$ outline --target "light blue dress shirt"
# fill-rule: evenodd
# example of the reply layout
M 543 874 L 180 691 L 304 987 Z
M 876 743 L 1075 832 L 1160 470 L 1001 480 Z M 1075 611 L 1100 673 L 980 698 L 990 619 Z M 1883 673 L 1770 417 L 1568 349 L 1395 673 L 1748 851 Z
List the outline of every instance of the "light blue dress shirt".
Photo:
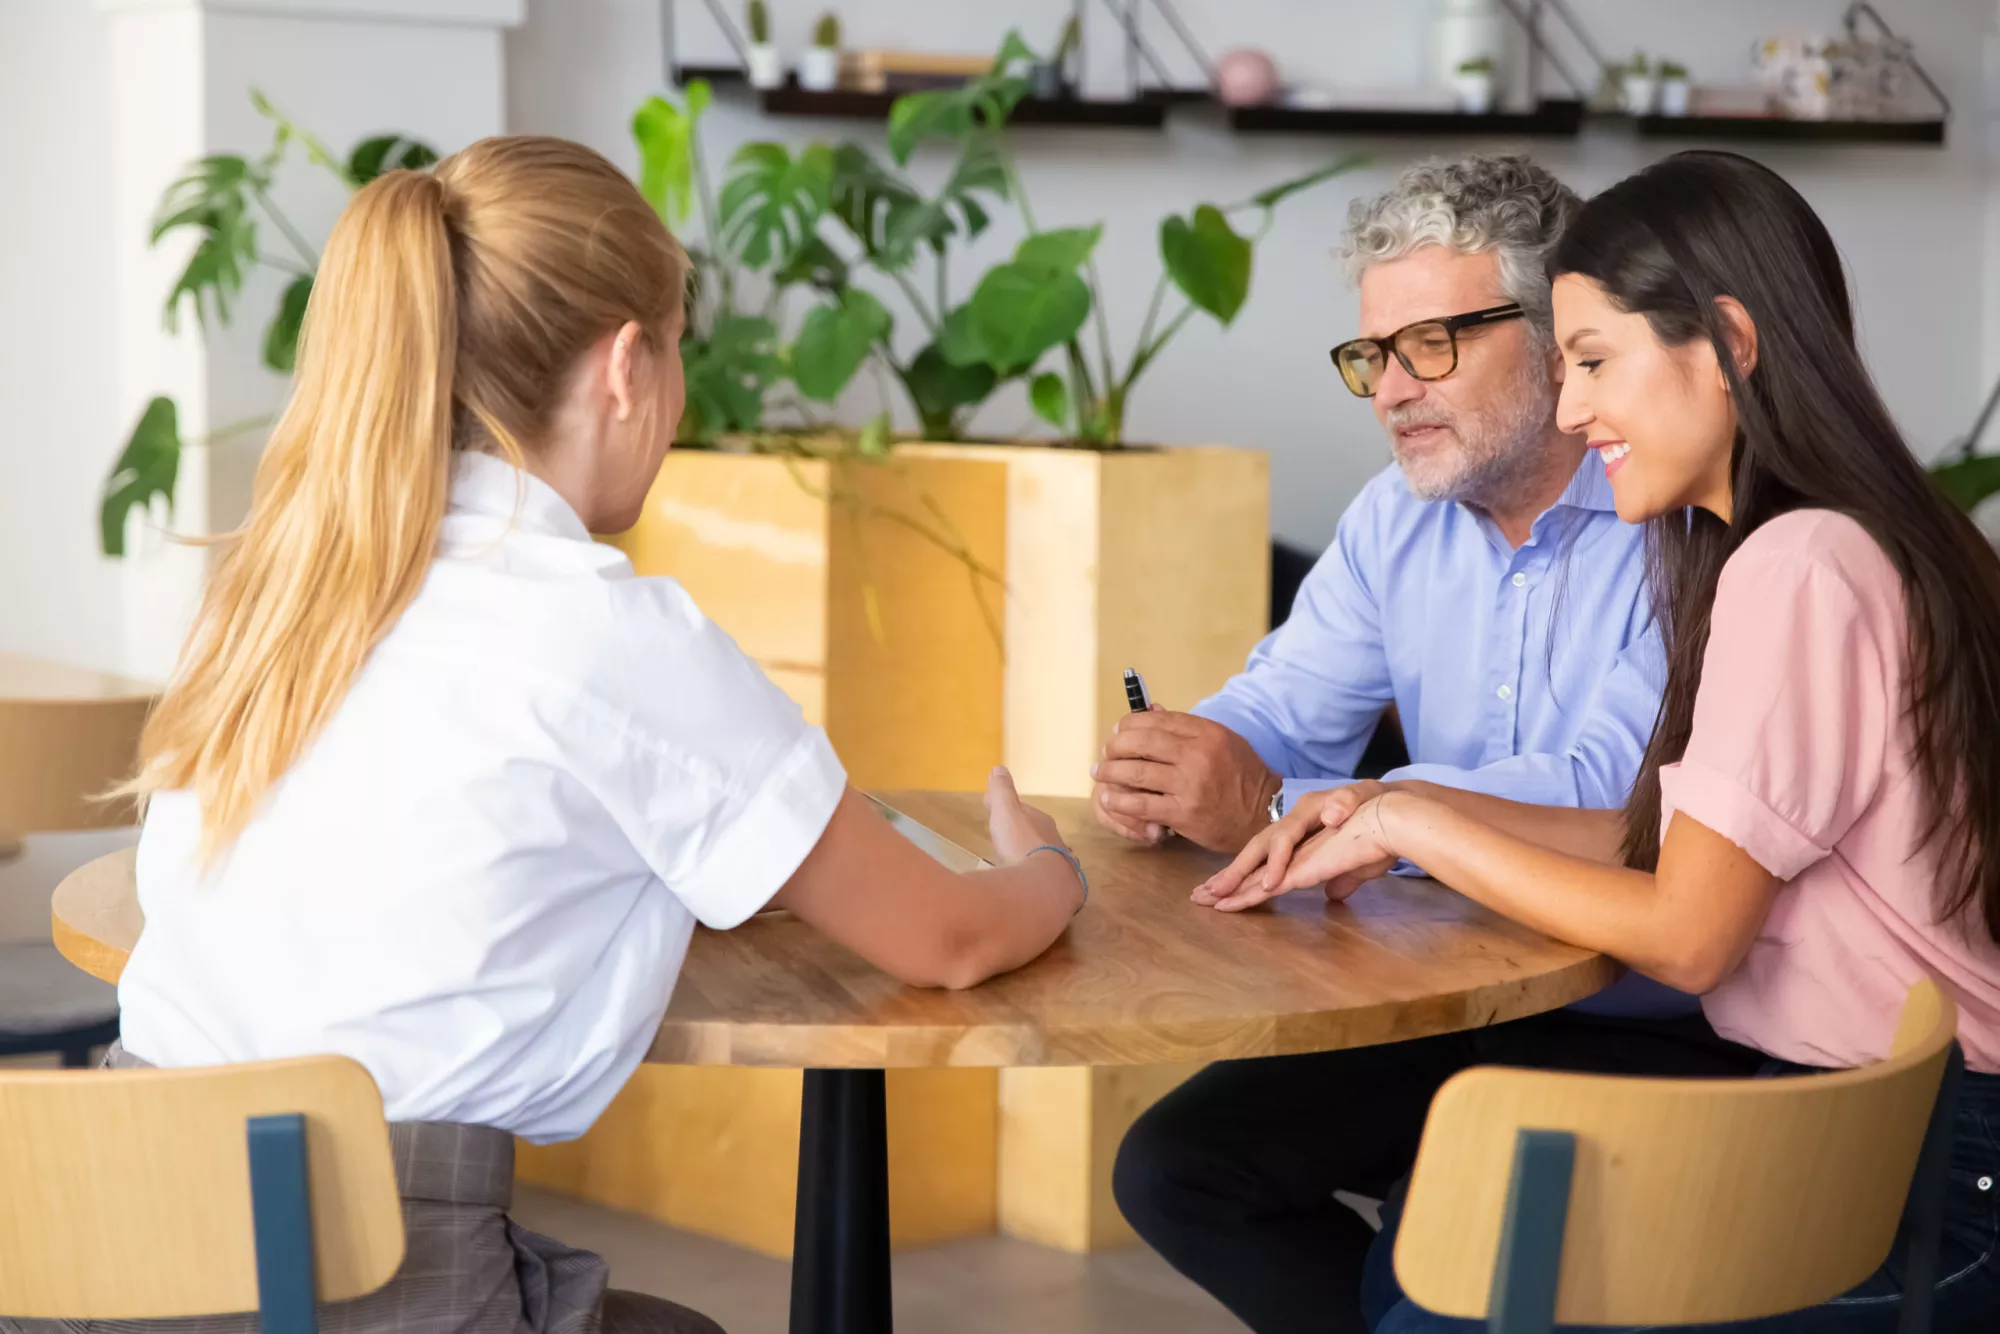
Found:
M 1588 808 L 1623 806 L 1653 728 L 1665 679 L 1664 657 L 1645 588 L 1641 529 L 1618 520 L 1599 458 L 1588 453 L 1560 499 L 1534 521 L 1526 544 L 1513 549 L 1491 519 L 1461 504 L 1419 501 L 1394 465 L 1373 478 L 1342 517 L 1335 541 L 1303 583 L 1289 619 L 1254 650 L 1244 671 L 1192 711 L 1235 730 L 1284 781 L 1286 802 L 1348 781 L 1386 707 L 1394 703 L 1413 764 L 1390 773 L 1535 804 Z M 1694 1000 L 1635 975 L 1577 1007 L 1600 1014 L 1692 1013 Z

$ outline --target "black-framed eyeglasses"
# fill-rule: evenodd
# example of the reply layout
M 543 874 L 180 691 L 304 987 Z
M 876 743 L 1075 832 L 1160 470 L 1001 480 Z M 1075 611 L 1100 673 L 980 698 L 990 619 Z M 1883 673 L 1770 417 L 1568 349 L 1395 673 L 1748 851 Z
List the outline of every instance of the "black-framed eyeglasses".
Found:
M 1458 367 L 1458 334 L 1466 329 L 1523 317 L 1526 311 L 1518 304 L 1509 304 L 1470 313 L 1412 323 L 1384 339 L 1360 338 L 1332 348 L 1330 355 L 1346 386 L 1358 397 L 1371 398 L 1376 394 L 1391 354 L 1412 377 L 1420 381 L 1439 381 L 1451 375 Z

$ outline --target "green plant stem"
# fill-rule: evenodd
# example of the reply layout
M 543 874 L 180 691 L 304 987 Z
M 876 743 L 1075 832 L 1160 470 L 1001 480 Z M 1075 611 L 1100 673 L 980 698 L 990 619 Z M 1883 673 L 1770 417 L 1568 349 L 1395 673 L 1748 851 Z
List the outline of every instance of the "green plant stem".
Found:
M 1009 192 L 1017 204 L 1028 234 L 1033 235 L 1039 232 L 1028 198 L 1019 176 L 1011 151 L 1003 135 L 996 131 L 989 131 L 995 135 L 996 153 L 1008 184 Z
M 937 310 L 941 319 L 947 316 L 951 308 L 948 297 L 947 276 L 947 264 L 945 254 L 941 251 L 935 255 L 935 281 Z
M 938 321 L 927 308 L 917 287 L 902 270 L 887 271 L 898 284 L 932 337 L 936 337 L 939 331 Z
M 259 252 L 256 257 L 258 261 L 266 265 L 297 276 L 306 277 L 314 276 L 315 271 L 292 260 Z
M 1136 365 L 1148 347 L 1158 315 L 1162 307 L 1169 285 L 1169 276 L 1163 272 L 1157 283 L 1146 314 L 1141 326 L 1131 361 Z
M 1102 295 L 1103 286 L 1092 254 L 1086 264 L 1091 301 L 1098 338 L 1102 380 L 1108 385 L 1115 381 L 1116 369 Z
M 225 443 L 233 439 L 274 425 L 278 417 L 277 413 L 267 413 L 240 420 L 212 430 L 190 444 L 194 446 L 211 446 Z
M 267 191 L 260 188 L 255 191 L 255 196 L 265 211 L 293 248 L 308 269 L 316 270 L 319 262 L 318 254 L 277 206 Z
M 697 139 L 690 136 L 690 153 L 705 237 L 720 281 L 721 308 L 724 313 L 735 313 L 733 268 L 727 260 L 728 249 L 717 222 L 719 214 L 706 172 L 705 163 Z
M 1151 344 L 1136 354 L 1122 387 L 1128 388 L 1149 363 L 1172 339 L 1197 309 L 1191 302 L 1173 319 Z

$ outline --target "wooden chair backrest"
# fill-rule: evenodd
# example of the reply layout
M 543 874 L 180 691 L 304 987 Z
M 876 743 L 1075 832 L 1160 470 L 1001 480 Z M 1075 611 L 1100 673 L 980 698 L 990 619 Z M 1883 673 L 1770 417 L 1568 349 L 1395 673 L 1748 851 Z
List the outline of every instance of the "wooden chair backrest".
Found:
M 150 687 L 114 676 L 18 656 L 0 655 L 0 833 L 17 834 L 123 827 L 136 821 L 133 802 L 96 800 L 106 789 L 130 776 L 136 763 L 139 734 L 155 696 Z
M 22 1318 L 151 1319 L 253 1311 L 259 1304 L 246 1129 L 250 1117 L 297 1113 L 304 1116 L 319 1300 L 346 1300 L 378 1289 L 395 1274 L 405 1251 L 400 1205 L 381 1097 L 366 1069 L 345 1057 L 316 1057 L 195 1069 L 0 1072 L 0 1314 Z
M 1564 1325 L 1665 1325 L 1751 1319 L 1819 1304 L 1860 1282 L 1889 1256 L 1956 1028 L 1956 1008 L 1928 979 L 1908 994 L 1890 1059 L 1874 1066 L 1824 1075 L 1746 1080 L 1637 1079 L 1493 1068 L 1471 1069 L 1446 1082 L 1430 1109 L 1393 1256 L 1397 1275 L 1415 1304 L 1447 1316 L 1486 1318 L 1519 1131 L 1568 1131 L 1576 1140 L 1555 1316 Z

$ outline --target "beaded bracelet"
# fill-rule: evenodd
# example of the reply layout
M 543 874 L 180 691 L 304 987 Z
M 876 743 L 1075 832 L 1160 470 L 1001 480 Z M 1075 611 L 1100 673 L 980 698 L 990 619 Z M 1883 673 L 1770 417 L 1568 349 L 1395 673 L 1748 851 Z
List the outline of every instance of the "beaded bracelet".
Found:
M 1080 913 L 1087 904 L 1089 895 L 1089 884 L 1087 876 L 1077 856 L 1071 850 L 1055 845 L 1042 845 L 1030 850 L 1022 860 L 1039 852 L 1053 852 L 1061 856 L 1071 865 L 1083 887 L 1083 898 L 1075 912 Z

